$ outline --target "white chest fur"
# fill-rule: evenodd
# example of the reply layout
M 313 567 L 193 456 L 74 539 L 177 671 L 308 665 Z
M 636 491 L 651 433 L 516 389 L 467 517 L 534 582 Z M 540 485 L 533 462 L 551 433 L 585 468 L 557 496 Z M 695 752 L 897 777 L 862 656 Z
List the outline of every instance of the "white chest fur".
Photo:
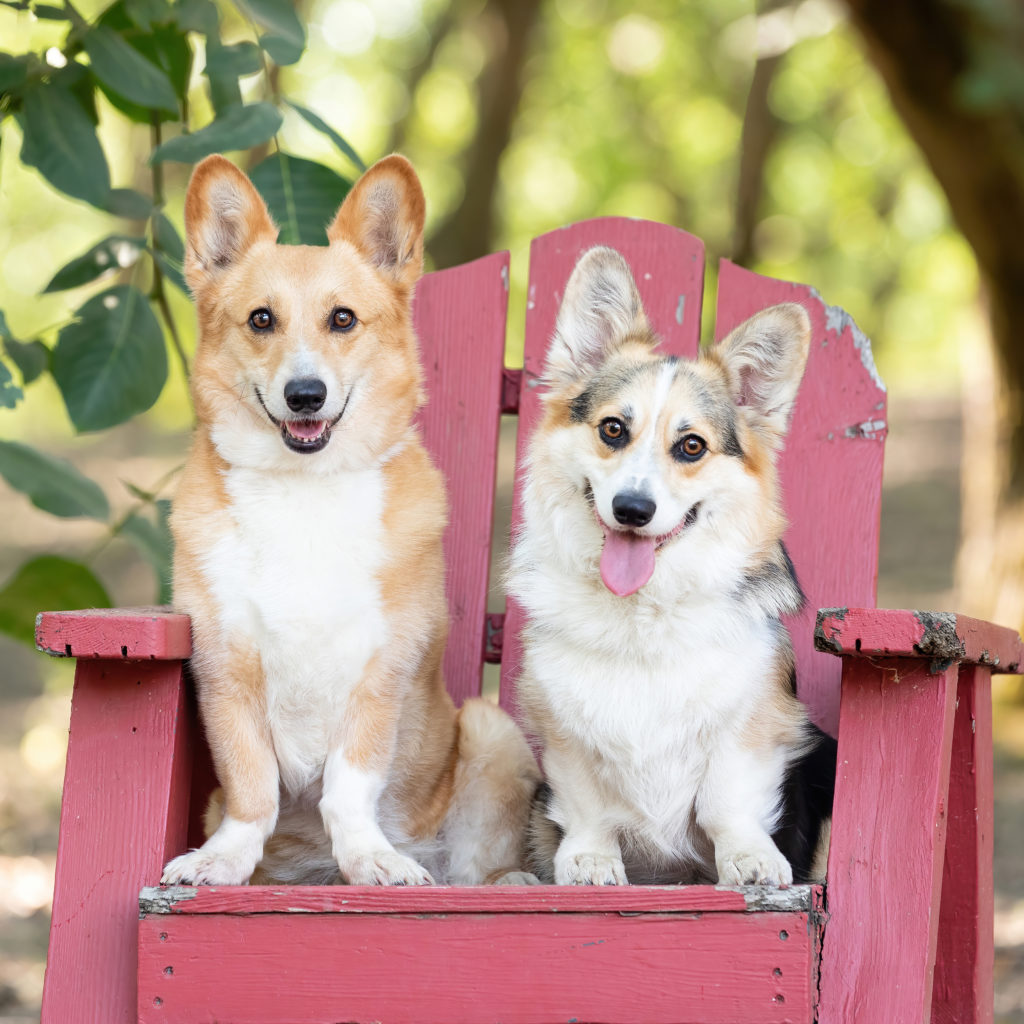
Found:
M 258 650 L 265 678 L 267 709 L 284 785 L 294 793 L 305 788 L 320 775 L 332 733 L 336 733 L 350 694 L 374 654 L 387 640 L 387 624 L 381 606 L 378 575 L 385 552 L 381 523 L 386 485 L 381 469 L 317 476 L 301 473 L 272 475 L 233 467 L 224 480 L 230 499 L 228 529 L 211 547 L 203 569 L 218 608 L 223 635 Z

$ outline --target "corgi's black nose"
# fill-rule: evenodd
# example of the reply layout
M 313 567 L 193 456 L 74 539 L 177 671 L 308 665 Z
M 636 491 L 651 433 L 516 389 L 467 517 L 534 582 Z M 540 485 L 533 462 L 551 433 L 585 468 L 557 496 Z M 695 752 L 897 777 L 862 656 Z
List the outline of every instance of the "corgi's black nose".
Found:
M 301 378 L 288 381 L 284 387 L 284 397 L 289 408 L 294 412 L 315 412 L 323 406 L 327 395 L 327 388 L 323 381 L 316 378 Z
M 639 527 L 644 526 L 652 520 L 656 511 L 656 502 L 636 492 L 623 492 L 613 497 L 612 508 L 615 519 L 621 524 L 629 526 Z

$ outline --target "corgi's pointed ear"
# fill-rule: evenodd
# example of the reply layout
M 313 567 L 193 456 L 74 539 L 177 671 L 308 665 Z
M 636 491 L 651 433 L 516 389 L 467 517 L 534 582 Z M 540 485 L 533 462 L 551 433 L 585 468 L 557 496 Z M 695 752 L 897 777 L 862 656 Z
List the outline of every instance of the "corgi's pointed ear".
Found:
M 764 425 L 781 437 L 787 430 L 809 351 L 811 331 L 810 319 L 805 309 L 795 302 L 771 307 L 757 314 L 732 331 L 714 350 L 727 372 L 733 397 L 737 404 L 752 408 L 759 416 Z
M 410 162 L 397 153 L 377 162 L 362 175 L 342 204 L 327 232 L 329 241 L 335 243 L 344 240 L 353 244 L 366 259 L 385 275 L 403 284 L 413 285 L 422 272 L 425 201 L 421 184 Z
M 602 362 L 609 352 L 628 338 L 649 335 L 649 327 L 633 277 L 625 260 L 617 251 L 606 247 L 593 247 L 581 255 L 569 279 L 557 318 L 555 332 L 547 357 L 546 374 L 553 385 L 568 384 L 585 375 Z
M 276 240 L 277 230 L 260 195 L 245 174 L 222 156 L 214 155 L 203 160 L 193 172 L 187 190 L 185 206 L 186 247 L 185 274 L 188 285 L 193 291 L 240 257 L 255 242 L 262 239 Z

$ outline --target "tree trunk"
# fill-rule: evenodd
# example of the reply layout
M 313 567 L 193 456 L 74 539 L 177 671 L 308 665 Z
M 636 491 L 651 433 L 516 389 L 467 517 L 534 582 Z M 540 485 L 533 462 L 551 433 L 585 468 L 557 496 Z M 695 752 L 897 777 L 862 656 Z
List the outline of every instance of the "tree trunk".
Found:
M 1003 10 L 938 0 L 847 0 L 854 22 L 866 41 L 868 53 L 887 84 L 894 105 L 946 194 L 954 218 L 977 257 L 991 324 L 994 393 L 971 393 L 965 405 L 964 512 L 963 542 L 959 570 L 966 609 L 1020 628 L 1024 623 L 1024 335 L 1024 111 L 1012 109 L 1012 95 L 1000 96 L 998 68 L 988 63 L 993 46 L 1001 49 L 1010 67 L 1024 60 L 1020 11 L 1011 0 L 1002 0 Z M 978 70 L 971 58 L 984 53 L 984 70 L 996 92 L 968 103 L 968 86 Z M 985 418 L 995 408 L 990 430 L 994 456 L 984 450 Z
M 477 132 L 467 152 L 464 164 L 465 192 L 461 203 L 428 241 L 427 247 L 438 269 L 480 257 L 491 251 L 494 226 L 494 207 L 500 159 L 508 143 L 522 88 L 522 68 L 527 55 L 531 34 L 541 7 L 541 0 L 490 0 L 481 16 L 487 29 L 489 60 L 479 80 L 477 110 Z

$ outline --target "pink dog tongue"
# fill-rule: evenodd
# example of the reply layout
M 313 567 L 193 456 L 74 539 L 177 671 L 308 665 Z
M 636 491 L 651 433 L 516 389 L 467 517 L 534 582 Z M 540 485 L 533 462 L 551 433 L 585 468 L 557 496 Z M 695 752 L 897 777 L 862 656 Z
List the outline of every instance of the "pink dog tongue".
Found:
M 289 421 L 287 424 L 287 429 L 292 436 L 302 439 L 315 439 L 323 432 L 324 424 L 322 420 L 315 420 L 311 421 Z
M 656 543 L 654 538 L 640 537 L 635 534 L 606 529 L 604 545 L 600 561 L 601 577 L 607 588 L 617 596 L 627 596 L 634 593 L 647 583 L 654 571 Z

